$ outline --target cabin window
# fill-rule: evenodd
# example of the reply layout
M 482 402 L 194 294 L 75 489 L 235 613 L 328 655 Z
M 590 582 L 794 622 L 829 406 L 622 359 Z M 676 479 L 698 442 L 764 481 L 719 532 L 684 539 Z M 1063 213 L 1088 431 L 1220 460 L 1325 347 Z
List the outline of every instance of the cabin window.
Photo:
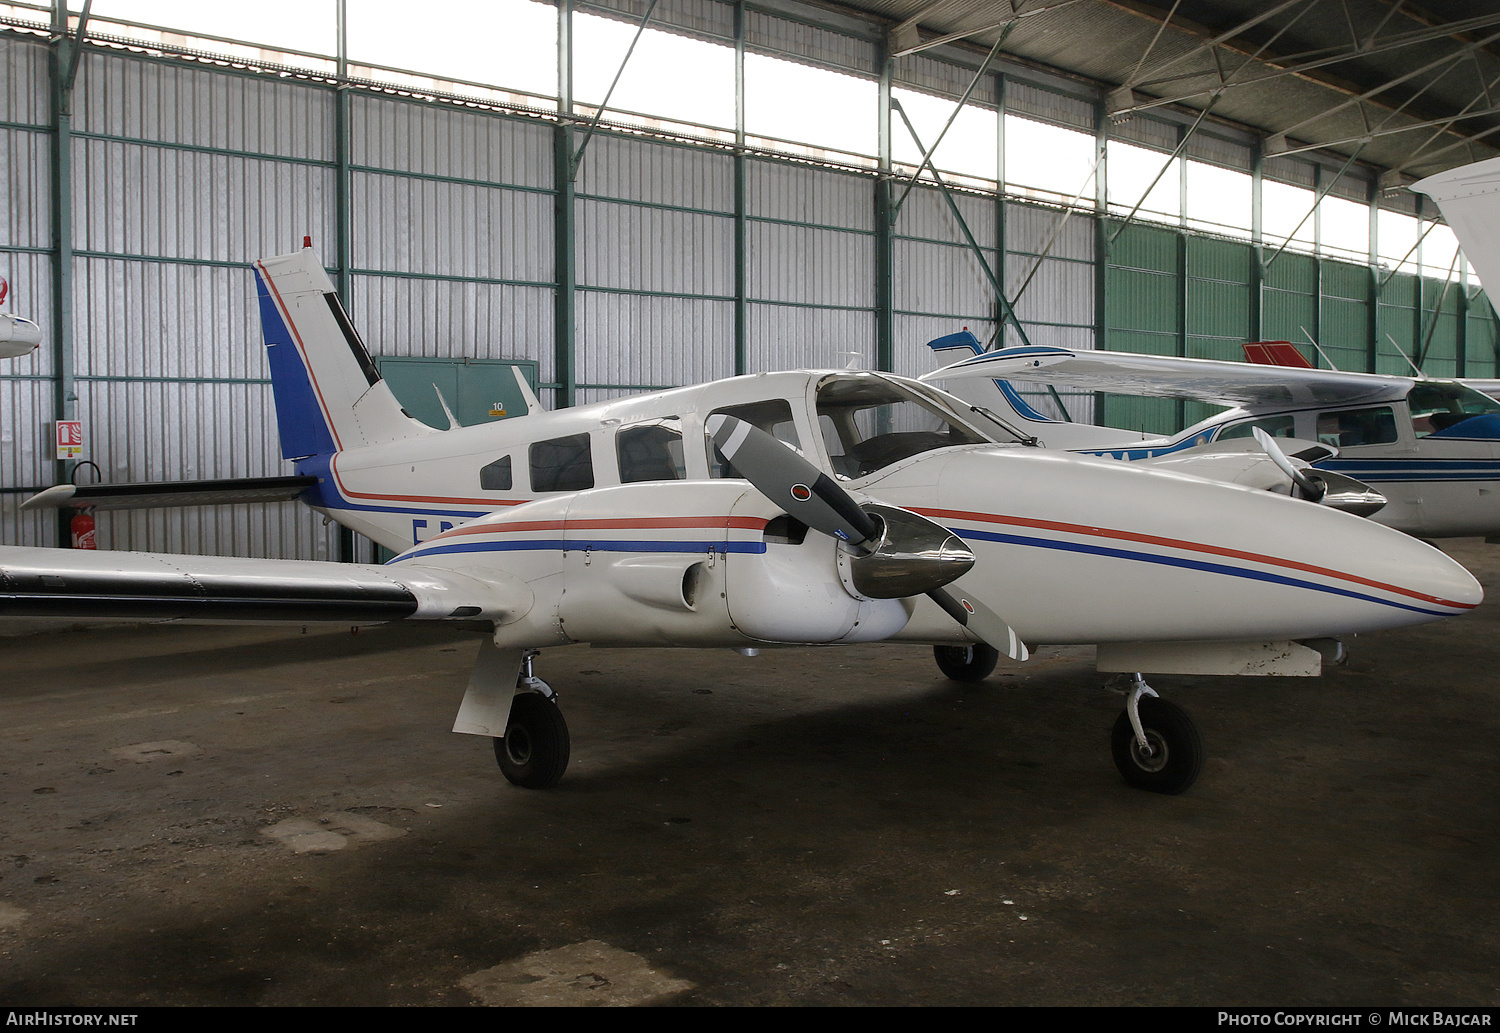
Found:
M 745 421 L 770 434 L 778 440 L 800 452 L 801 448 L 795 425 L 790 403 L 784 399 L 771 399 L 763 401 L 717 409 L 711 415 L 726 415 Z M 737 478 L 741 476 L 731 465 L 726 463 L 709 436 L 707 440 L 710 476 L 714 478 Z
M 590 439 L 589 434 L 578 434 L 535 443 L 530 446 L 530 469 L 532 490 L 538 492 L 557 492 L 585 490 L 594 486 Z
M 1317 439 L 1319 443 L 1339 448 L 1367 445 L 1394 443 L 1398 438 L 1393 409 L 1389 405 L 1368 408 L 1320 413 L 1317 418 Z
M 512 489 L 513 484 L 511 456 L 507 455 L 482 467 L 480 471 L 480 486 L 482 490 L 493 491 L 508 491 Z
M 1417 383 L 1409 392 L 1408 401 L 1416 437 L 1421 438 L 1444 431 L 1474 416 L 1487 415 L 1500 415 L 1500 402 L 1465 386 L 1448 383 Z
M 617 435 L 616 442 L 621 483 L 675 480 L 685 479 L 686 475 L 680 421 L 676 416 L 622 429 Z
M 1226 428 L 1218 435 L 1217 440 L 1223 440 L 1253 437 L 1253 430 L 1258 427 L 1272 437 L 1295 438 L 1294 429 L 1295 419 L 1291 416 L 1276 416 L 1236 423 Z

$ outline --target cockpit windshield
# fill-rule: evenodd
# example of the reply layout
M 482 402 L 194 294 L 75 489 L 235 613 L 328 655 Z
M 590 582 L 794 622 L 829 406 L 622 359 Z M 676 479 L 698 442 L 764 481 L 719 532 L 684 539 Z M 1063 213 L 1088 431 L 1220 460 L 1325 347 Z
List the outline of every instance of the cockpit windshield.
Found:
M 1471 388 L 1453 382 L 1417 382 L 1409 392 L 1408 399 L 1415 434 L 1419 438 L 1439 433 L 1475 416 L 1488 415 L 1500 415 L 1500 402 Z
M 816 415 L 835 474 L 845 478 L 859 478 L 899 461 L 932 450 L 957 445 L 985 444 L 993 440 L 956 410 L 954 400 L 938 392 L 899 382 L 870 371 L 831 375 L 817 386 Z

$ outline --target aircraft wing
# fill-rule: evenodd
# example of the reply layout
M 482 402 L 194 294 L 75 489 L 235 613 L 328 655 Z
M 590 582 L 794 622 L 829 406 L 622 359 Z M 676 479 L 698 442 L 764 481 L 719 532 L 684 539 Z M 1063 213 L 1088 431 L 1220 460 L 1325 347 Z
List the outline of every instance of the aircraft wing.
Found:
M 1256 408 L 1286 406 L 1346 404 L 1401 399 L 1413 383 L 1410 378 L 1329 370 L 1263 366 L 1246 363 L 1097 350 L 1070 350 L 1047 347 L 1018 347 L 976 355 L 922 376 L 923 382 L 972 377 L 1041 383 L 1081 390 L 1201 401 L 1226 406 Z
M 273 559 L 254 559 L 44 548 L 0 547 L 0 617 L 51 617 L 141 621 L 271 621 L 360 623 L 402 620 L 493 620 L 502 624 L 526 614 L 532 603 L 531 589 L 518 579 L 498 581 L 404 563 L 400 567 Z
M 244 503 L 264 503 L 296 500 L 305 490 L 318 483 L 315 476 L 277 476 L 271 477 L 80 485 L 57 485 L 47 488 L 23 502 L 19 509 L 28 510 L 66 507 L 102 510 L 155 508 Z

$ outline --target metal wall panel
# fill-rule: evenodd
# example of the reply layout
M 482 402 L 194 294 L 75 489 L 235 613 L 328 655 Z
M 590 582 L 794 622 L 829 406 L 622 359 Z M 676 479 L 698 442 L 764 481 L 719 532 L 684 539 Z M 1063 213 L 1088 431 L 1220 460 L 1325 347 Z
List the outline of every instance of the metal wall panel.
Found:
M 446 358 L 527 359 L 537 360 L 540 382 L 555 382 L 554 288 L 401 276 L 357 275 L 351 278 L 349 315 L 371 352 L 378 355 Z M 551 402 L 544 391 L 541 400 Z
M 946 242 L 966 246 L 966 241 L 959 223 L 938 189 L 930 187 L 918 187 L 912 190 L 899 211 L 895 231 L 900 235 Z M 998 240 L 998 223 L 995 198 L 953 192 L 952 197 L 971 235 L 982 248 L 995 248 Z M 904 181 L 897 188 L 897 198 L 905 188 Z
M 49 136 L 38 131 L 0 128 L 0 180 L 6 191 L 6 204 L 0 208 L 0 247 L 48 247 L 51 242 L 51 195 L 49 184 L 51 173 L 51 149 Z
M 585 286 L 728 297 L 734 294 L 734 222 L 728 217 L 602 201 L 581 200 L 577 207 L 578 246 L 577 265 L 579 283 Z
M 722 152 L 692 148 L 631 137 L 596 134 L 590 139 L 580 167 L 576 185 L 578 194 L 732 214 L 734 207 L 734 158 Z
M 972 81 L 978 65 L 972 67 L 959 65 L 933 57 L 930 53 L 920 52 L 898 60 L 894 64 L 893 81 L 898 84 L 912 87 L 930 93 L 958 100 Z M 988 74 L 980 79 L 970 95 L 969 102 L 977 106 L 995 107 L 997 101 L 996 76 Z
M 0 47 L 0 121 L 30 125 L 45 125 L 51 120 L 50 91 L 48 79 L 49 51 L 44 44 L 20 39 L 8 39 Z
M 551 194 L 389 174 L 361 173 L 351 175 L 352 259 L 356 269 L 390 271 L 434 276 L 550 283 L 554 274 L 554 244 Z
M 1006 83 L 1005 104 L 1008 112 L 1074 128 L 1082 128 L 1092 132 L 1095 120 L 1095 105 L 1093 101 L 1065 95 L 1043 87 L 1008 79 Z
M 747 293 L 751 299 L 808 305 L 873 307 L 875 300 L 873 239 L 870 235 L 768 222 L 751 222 L 747 228 Z
M 791 20 L 753 9 L 747 9 L 744 22 L 747 47 L 782 58 L 790 58 L 812 64 L 873 77 L 877 51 L 874 42 Z
M 333 240 L 333 178 L 327 167 L 88 138 L 74 139 L 74 245 L 78 250 L 121 255 L 167 257 L 198 261 L 243 262 L 292 250 L 307 233 L 319 242 Z
M 746 179 L 747 213 L 753 217 L 874 231 L 874 182 L 868 177 L 830 171 L 792 163 L 752 160 L 747 162 Z
M 474 181 L 551 189 L 552 185 L 552 124 L 538 119 L 502 117 L 411 100 L 353 95 L 350 99 L 350 162 L 357 166 Z
M 670 298 L 582 290 L 578 296 L 577 363 L 580 384 L 668 386 L 689 385 L 734 374 L 734 310 L 732 302 L 687 298 Z
M 980 265 L 980 258 L 968 246 L 898 239 L 893 242 L 894 268 L 893 302 L 896 310 L 906 313 L 934 315 L 971 320 L 993 317 L 995 302 L 994 290 Z M 994 251 L 985 251 L 985 260 L 993 266 L 996 256 Z
M 88 51 L 80 63 L 74 100 L 74 130 L 83 132 L 261 154 L 326 161 L 334 160 L 333 88 L 312 86 L 308 82 L 222 73 L 206 67 L 139 59 L 120 54 Z
M 252 272 L 249 268 L 81 257 L 75 264 L 74 295 L 75 339 L 75 369 L 80 376 L 138 377 L 192 379 L 265 379 L 268 375 Z
M 1094 258 L 1094 221 L 1091 216 L 1076 214 L 1066 218 L 1067 213 L 1054 208 L 1007 202 L 1005 216 L 1006 247 L 1010 252 L 1038 254 L 1052 241 L 1049 256 L 1093 262 Z
M 748 310 L 747 372 L 754 372 L 806 368 L 842 368 L 849 363 L 849 352 L 857 352 L 859 368 L 875 368 L 875 326 L 872 312 L 755 304 Z

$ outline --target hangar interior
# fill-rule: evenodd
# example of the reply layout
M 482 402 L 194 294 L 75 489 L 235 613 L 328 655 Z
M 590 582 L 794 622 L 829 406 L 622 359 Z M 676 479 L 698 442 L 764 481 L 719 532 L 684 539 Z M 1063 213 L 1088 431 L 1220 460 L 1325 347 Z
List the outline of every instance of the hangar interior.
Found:
M 13 310 L 43 325 L 44 346 L 0 371 L 7 412 L 0 512 L 6 542 L 51 545 L 60 536 L 53 516 L 17 512 L 28 493 L 74 477 L 73 461 L 53 458 L 52 420 L 83 420 L 87 458 L 106 482 L 277 474 L 280 463 L 249 262 L 314 240 L 370 349 L 392 373 L 413 361 L 411 405 L 431 408 L 433 377 L 473 381 L 487 364 L 520 363 L 549 407 L 762 370 L 859 364 L 914 375 L 934 366 L 924 342 L 966 326 L 986 342 L 1029 343 L 1233 359 L 1246 339 L 1313 340 L 1340 369 L 1405 373 L 1405 353 L 1434 375 L 1496 375 L 1496 317 L 1431 203 L 1403 187 L 1418 177 L 1494 154 L 1497 16 L 1481 3 L 1313 0 L 1267 5 L 1217 0 L 1159 6 L 1122 0 L 874 0 L 858 5 L 702 0 L 456 3 L 431 22 L 401 5 L 310 0 L 248 15 L 156 0 L 0 4 L 0 130 L 7 194 L 0 249 Z M 299 558 L 370 555 L 290 504 L 99 514 L 106 547 Z M 1207 414 L 1195 403 L 1036 392 L 1032 402 L 1050 414 L 1161 433 Z

